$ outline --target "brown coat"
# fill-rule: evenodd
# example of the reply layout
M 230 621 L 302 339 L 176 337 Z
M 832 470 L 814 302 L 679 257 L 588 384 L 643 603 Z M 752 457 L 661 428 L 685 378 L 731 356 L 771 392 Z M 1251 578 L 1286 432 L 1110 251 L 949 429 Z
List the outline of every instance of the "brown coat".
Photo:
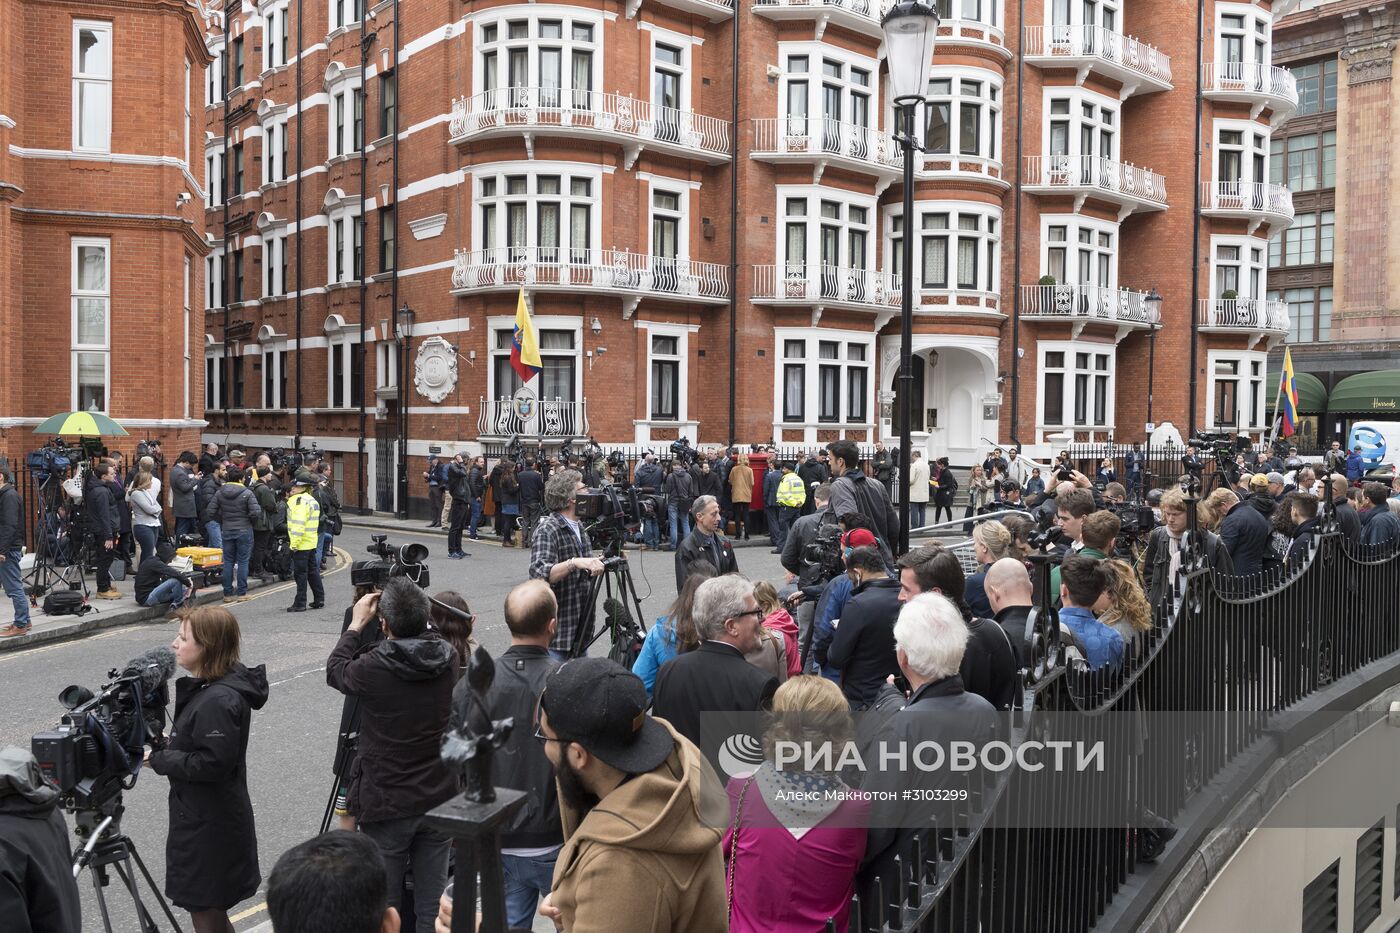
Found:
M 729 481 L 731 489 L 731 502 L 749 504 L 752 500 L 754 480 L 754 474 L 747 462 L 740 460 L 732 468 L 729 475 Z
M 726 884 L 720 842 L 728 820 L 728 802 L 715 774 L 698 749 L 660 718 L 677 743 L 668 758 L 653 771 L 637 775 L 611 792 L 580 821 L 577 812 L 565 806 L 560 811 L 566 841 L 556 861 L 552 894 L 553 903 L 562 913 L 563 928 L 571 933 L 725 933 L 728 928 Z

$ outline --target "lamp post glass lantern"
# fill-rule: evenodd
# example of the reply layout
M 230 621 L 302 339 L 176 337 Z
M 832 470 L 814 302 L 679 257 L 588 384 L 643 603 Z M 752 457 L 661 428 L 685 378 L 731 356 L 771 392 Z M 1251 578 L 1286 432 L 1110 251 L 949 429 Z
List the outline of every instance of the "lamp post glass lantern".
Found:
M 890 8 L 882 19 L 891 96 L 897 108 L 900 130 L 896 135 L 903 151 L 903 212 L 905 232 L 901 245 L 901 333 L 897 412 L 899 427 L 899 524 L 897 550 L 900 555 L 909 549 L 909 489 L 913 371 L 912 366 L 913 265 L 913 218 L 914 152 L 920 148 L 915 138 L 917 105 L 924 101 L 939 19 L 933 6 L 916 0 L 905 0 Z
M 400 354 L 398 385 L 399 404 L 398 423 L 397 492 L 397 516 L 402 519 L 409 518 L 408 497 L 407 451 L 408 439 L 408 372 L 410 344 L 416 313 L 406 302 L 396 313 L 395 334 Z
M 1147 396 L 1147 424 L 1155 426 L 1153 415 L 1153 401 L 1155 366 L 1155 336 L 1161 325 L 1161 310 L 1164 299 L 1154 286 L 1144 300 L 1148 312 L 1149 332 L 1149 366 Z

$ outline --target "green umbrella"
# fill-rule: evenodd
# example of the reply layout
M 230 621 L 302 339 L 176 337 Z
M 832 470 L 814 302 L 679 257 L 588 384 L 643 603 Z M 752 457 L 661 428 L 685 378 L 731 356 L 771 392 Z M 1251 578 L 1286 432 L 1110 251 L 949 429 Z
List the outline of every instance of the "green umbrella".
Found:
M 56 414 L 46 419 L 35 428 L 34 433 L 56 435 L 107 436 L 128 436 L 128 432 L 119 424 L 111 418 L 98 412 L 77 411 Z

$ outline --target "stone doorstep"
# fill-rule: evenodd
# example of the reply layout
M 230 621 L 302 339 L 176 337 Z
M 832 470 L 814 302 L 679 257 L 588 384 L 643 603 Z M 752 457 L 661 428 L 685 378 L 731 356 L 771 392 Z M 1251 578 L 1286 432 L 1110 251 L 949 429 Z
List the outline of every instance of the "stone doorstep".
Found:
M 122 601 L 98 599 L 94 590 L 89 602 L 96 607 L 95 611 L 79 616 L 46 617 L 39 608 L 31 616 L 32 630 L 26 635 L 0 639 L 0 653 L 19 650 L 37 645 L 74 639 L 101 630 L 124 625 L 165 622 L 169 608 L 136 606 L 132 593 L 126 593 Z M 215 585 L 196 592 L 192 605 L 222 603 L 222 585 Z M 265 583 L 251 576 L 247 585 L 250 592 L 268 586 L 280 585 L 283 581 Z M 342 564 L 331 568 L 337 570 Z

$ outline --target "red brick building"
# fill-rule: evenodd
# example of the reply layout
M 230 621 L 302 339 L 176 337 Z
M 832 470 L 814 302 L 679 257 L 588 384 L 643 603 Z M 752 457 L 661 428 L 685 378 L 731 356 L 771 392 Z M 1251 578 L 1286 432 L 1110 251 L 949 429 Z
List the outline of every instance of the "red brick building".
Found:
M 206 21 L 195 4 L 138 0 L 118 2 L 39 2 L 0 0 L 0 333 L 0 449 L 13 460 L 39 445 L 32 426 L 56 412 L 82 408 L 104 411 L 123 423 L 134 437 L 120 448 L 129 454 L 141 437 L 162 438 L 173 451 L 197 444 L 205 423 L 198 343 L 203 339 L 201 277 L 205 255 L 202 164 L 202 103 Z
M 429 447 L 469 451 L 514 435 L 595 435 L 601 443 L 662 444 L 682 434 L 703 444 L 892 438 L 902 236 L 916 236 L 914 443 L 966 463 L 991 438 L 1040 445 L 1055 437 L 1141 439 L 1145 422 L 1262 430 L 1266 352 L 1288 329 L 1284 305 L 1266 298 L 1268 242 L 1294 215 L 1288 190 L 1269 178 L 1271 129 L 1298 106 L 1293 76 L 1271 64 L 1272 21 L 1286 4 L 1206 2 L 1201 8 L 1139 0 L 1027 0 L 1024 6 L 1000 0 L 946 2 L 922 113 L 914 219 L 902 218 L 901 162 L 881 58 L 880 6 L 863 0 L 627 0 L 621 3 L 532 4 L 267 0 L 235 7 L 212 28 L 205 162 L 211 180 L 205 365 L 210 438 L 264 446 L 314 439 L 339 463 L 346 501 L 393 508 L 401 416 L 416 482 Z M 511 325 L 522 287 L 540 332 L 545 371 L 523 391 L 508 364 Z M 408 331 L 395 330 L 405 304 L 414 313 Z

